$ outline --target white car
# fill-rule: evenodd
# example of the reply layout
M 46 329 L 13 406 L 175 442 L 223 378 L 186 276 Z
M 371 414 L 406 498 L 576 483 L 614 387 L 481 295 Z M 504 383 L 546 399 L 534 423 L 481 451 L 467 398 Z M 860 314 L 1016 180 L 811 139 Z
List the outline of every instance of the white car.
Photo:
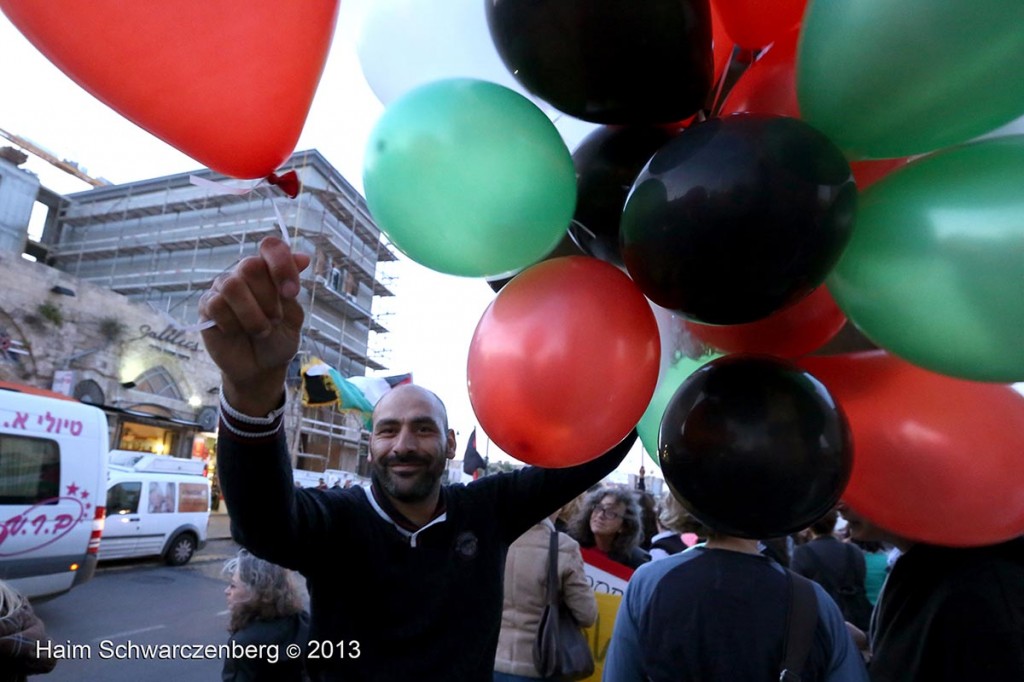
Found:
M 186 564 L 195 552 L 206 544 L 210 509 L 211 483 L 203 473 L 204 462 L 153 454 L 114 450 L 110 452 L 107 494 L 107 522 L 100 545 L 99 560 L 160 556 L 170 565 Z

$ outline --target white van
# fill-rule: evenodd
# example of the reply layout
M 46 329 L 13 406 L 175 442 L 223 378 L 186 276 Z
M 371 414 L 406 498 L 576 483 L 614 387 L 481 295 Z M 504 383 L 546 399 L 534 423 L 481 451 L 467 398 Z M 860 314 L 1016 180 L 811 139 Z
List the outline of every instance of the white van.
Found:
M 211 483 L 203 473 L 204 463 L 200 461 L 146 453 L 115 450 L 110 452 L 106 503 L 108 516 L 99 552 L 99 560 L 154 556 L 161 556 L 170 565 L 186 564 L 196 551 L 206 545 L 210 506 Z
M 65 592 L 91 578 L 95 571 L 100 538 L 103 529 L 109 431 L 106 417 L 100 409 L 45 390 L 11 384 L 0 384 L 0 578 L 29 598 L 51 597 Z

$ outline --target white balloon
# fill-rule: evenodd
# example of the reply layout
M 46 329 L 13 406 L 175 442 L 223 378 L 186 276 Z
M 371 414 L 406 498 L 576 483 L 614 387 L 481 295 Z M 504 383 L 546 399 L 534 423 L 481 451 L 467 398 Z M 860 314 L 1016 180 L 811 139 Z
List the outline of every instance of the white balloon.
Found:
M 380 101 L 386 106 L 409 90 L 429 82 L 454 77 L 467 77 L 494 82 L 527 94 L 508 71 L 494 47 L 486 19 L 484 0 L 373 0 L 364 10 L 363 22 L 357 40 L 357 52 L 365 78 Z

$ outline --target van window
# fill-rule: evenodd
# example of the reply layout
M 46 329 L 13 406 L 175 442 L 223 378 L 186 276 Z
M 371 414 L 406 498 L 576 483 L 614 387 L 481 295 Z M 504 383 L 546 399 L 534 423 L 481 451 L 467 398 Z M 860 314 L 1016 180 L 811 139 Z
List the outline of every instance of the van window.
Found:
M 179 495 L 178 504 L 179 512 L 207 512 L 209 508 L 209 499 L 210 495 L 209 488 L 206 483 L 181 483 L 179 487 Z
M 0 434 L 0 504 L 34 505 L 39 503 L 56 504 L 60 493 L 60 453 L 57 441 L 6 434 Z
M 175 501 L 175 482 L 149 482 L 148 512 L 153 513 L 173 513 Z
M 138 512 L 138 508 L 141 495 L 141 482 L 124 482 L 113 485 L 108 491 L 107 498 L 107 515 L 110 516 L 118 514 L 134 514 Z

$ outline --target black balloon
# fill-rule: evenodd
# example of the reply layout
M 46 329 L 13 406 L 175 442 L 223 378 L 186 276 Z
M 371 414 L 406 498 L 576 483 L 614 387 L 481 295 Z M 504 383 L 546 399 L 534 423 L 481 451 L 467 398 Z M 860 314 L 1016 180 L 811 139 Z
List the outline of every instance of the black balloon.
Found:
M 658 149 L 679 133 L 678 127 L 636 126 L 604 126 L 589 134 L 574 151 L 573 158 L 577 176 L 577 203 L 573 221 L 568 232 L 580 249 L 590 255 L 620 267 L 624 265 L 621 255 L 619 229 L 622 213 L 628 193 L 639 173 Z
M 486 11 L 493 43 L 508 69 L 527 90 L 571 116 L 596 123 L 635 124 L 654 124 L 680 122 L 701 108 L 711 88 L 713 77 L 712 39 L 709 0 L 487 0 Z
M 638 177 L 625 204 L 620 228 L 622 255 L 629 274 L 649 299 L 694 321 L 709 324 L 740 324 L 756 321 L 803 298 L 820 285 L 841 256 L 853 228 L 857 194 L 848 163 L 838 148 L 826 137 L 800 120 L 783 117 L 740 114 L 696 124 L 661 147 Z
M 659 430 L 659 456 L 665 480 L 681 503 L 705 525 L 722 534 L 747 538 L 765 538 L 785 535 L 805 528 L 837 503 L 850 477 L 853 446 L 845 417 L 821 382 L 789 362 L 765 356 L 726 356 L 701 367 L 682 384 L 667 405 Z

